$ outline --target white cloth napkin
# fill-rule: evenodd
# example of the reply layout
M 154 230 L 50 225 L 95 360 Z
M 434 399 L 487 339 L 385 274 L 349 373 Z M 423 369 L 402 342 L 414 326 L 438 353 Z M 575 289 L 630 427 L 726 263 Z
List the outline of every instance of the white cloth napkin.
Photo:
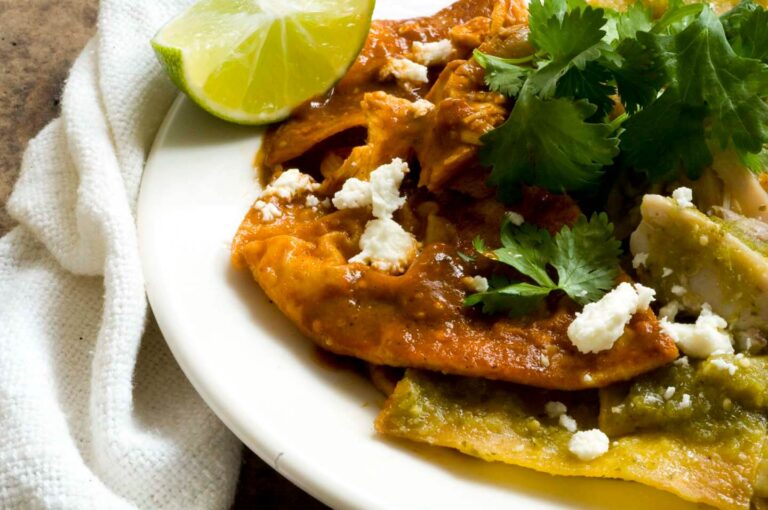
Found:
M 194 509 L 225 508 L 231 503 L 237 478 L 241 445 L 200 400 L 177 366 L 149 314 L 138 253 L 134 213 L 144 162 L 158 126 L 176 93 L 155 60 L 149 41 L 159 27 L 189 4 L 192 0 L 101 0 L 97 34 L 74 64 L 63 94 L 62 114 L 31 141 L 23 160 L 21 176 L 7 207 L 20 225 L 0 240 L 0 508 L 86 509 L 165 508 Z

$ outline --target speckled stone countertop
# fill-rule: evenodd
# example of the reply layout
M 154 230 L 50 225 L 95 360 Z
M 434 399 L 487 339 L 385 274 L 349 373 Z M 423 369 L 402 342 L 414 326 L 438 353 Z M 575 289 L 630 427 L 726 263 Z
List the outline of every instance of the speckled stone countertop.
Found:
M 0 0 L 0 236 L 9 231 L 14 226 L 4 207 L 17 176 L 23 151 L 28 140 L 58 114 L 61 89 L 70 66 L 95 29 L 98 0 Z M 233 509 L 249 509 L 298 508 L 310 510 L 326 508 L 291 484 L 249 451 L 244 455 L 240 481 Z

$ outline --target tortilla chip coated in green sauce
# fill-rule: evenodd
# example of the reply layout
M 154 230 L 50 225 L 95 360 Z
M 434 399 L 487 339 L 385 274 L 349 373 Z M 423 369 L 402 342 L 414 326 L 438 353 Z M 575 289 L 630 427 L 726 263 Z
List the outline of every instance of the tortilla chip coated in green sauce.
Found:
M 507 383 L 409 370 L 388 399 L 376 423 L 377 430 L 383 434 L 450 448 L 490 461 L 497 461 L 558 475 L 614 478 L 635 481 L 673 493 L 689 501 L 704 503 L 725 509 L 748 509 L 753 498 L 758 505 L 756 487 L 766 434 L 766 421 L 760 409 L 749 402 L 763 402 L 755 396 L 761 391 L 757 386 L 733 384 L 725 389 L 719 374 L 715 375 L 708 362 L 670 365 L 640 378 L 631 384 L 600 391 L 558 392 L 538 390 Z M 545 404 L 550 401 L 562 401 L 581 431 L 599 427 L 610 436 L 609 452 L 591 461 L 583 461 L 569 451 L 568 444 L 573 434 L 545 412 Z M 666 389 L 673 384 L 680 385 L 681 395 L 664 402 L 683 402 L 682 392 L 703 392 L 678 409 L 659 407 L 645 402 L 645 394 L 659 395 L 663 402 Z M 753 357 L 754 370 L 765 369 L 765 361 Z M 696 408 L 707 398 L 713 399 L 706 407 Z M 724 398 L 730 399 L 730 405 L 722 406 Z

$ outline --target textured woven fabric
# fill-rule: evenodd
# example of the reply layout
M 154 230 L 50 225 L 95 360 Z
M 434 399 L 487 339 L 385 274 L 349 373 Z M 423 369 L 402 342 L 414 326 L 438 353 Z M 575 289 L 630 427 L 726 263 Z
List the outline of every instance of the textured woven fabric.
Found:
M 189 0 L 101 0 L 97 34 L 76 61 L 63 92 L 61 115 L 28 144 L 19 181 L 7 207 L 20 225 L 0 241 L 0 508 L 101 509 L 141 508 L 224 509 L 231 503 L 237 478 L 241 445 L 196 395 L 171 356 L 148 311 L 138 252 L 134 214 L 144 162 L 158 127 L 176 93 L 157 63 L 148 41 L 157 29 L 187 5 Z

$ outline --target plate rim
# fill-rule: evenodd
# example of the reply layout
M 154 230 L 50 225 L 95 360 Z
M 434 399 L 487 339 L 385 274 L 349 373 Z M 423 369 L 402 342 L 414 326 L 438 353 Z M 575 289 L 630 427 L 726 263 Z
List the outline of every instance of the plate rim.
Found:
M 229 410 L 219 395 L 213 395 L 204 375 L 200 373 L 184 343 L 179 337 L 177 329 L 165 313 L 163 302 L 156 299 L 155 279 L 147 276 L 153 274 L 153 261 L 148 260 L 147 251 L 142 249 L 142 233 L 148 220 L 144 189 L 145 177 L 154 166 L 157 155 L 162 149 L 181 110 L 186 107 L 196 107 L 183 93 L 179 93 L 171 105 L 158 130 L 147 157 L 140 185 L 136 213 L 137 234 L 142 271 L 148 304 L 169 349 L 187 379 L 204 402 L 224 425 L 248 448 L 269 466 L 302 490 L 324 504 L 333 508 L 382 508 L 375 501 L 348 487 L 337 487 L 338 479 L 325 475 L 323 470 L 314 470 L 299 463 L 283 464 L 279 462 L 284 441 L 256 423 L 247 429 L 235 418 L 236 413 Z

